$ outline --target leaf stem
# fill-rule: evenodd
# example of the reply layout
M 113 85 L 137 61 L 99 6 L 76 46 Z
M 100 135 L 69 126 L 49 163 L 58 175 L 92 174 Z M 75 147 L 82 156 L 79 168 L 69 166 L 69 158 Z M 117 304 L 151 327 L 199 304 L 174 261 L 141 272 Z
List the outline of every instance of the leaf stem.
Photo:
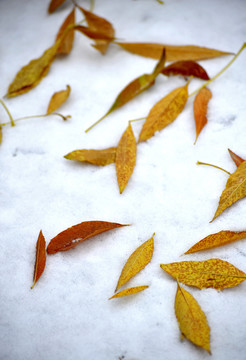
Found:
M 221 170 L 230 175 L 231 175 L 231 173 L 224 169 L 218 166 L 211 164 L 198 161 L 197 162 L 196 164 L 199 165 L 205 165 L 213 167 Z
M 98 124 L 105 118 L 107 118 L 105 117 L 109 114 L 107 113 L 103 116 L 88 128 L 85 130 L 85 133 L 89 132 L 92 128 Z
M 11 114 L 9 110 L 6 105 L 2 99 L 0 99 L 0 102 L 6 111 L 10 119 L 11 126 L 15 126 L 15 123 Z M 0 124 L 3 125 L 5 124 Z
M 56 115 L 62 118 L 64 121 L 72 117 L 69 115 L 65 116 L 59 113 L 52 112 L 54 113 L 47 114 L 35 115 L 27 116 L 15 119 L 14 122 L 22 121 L 22 120 L 35 118 L 39 118 L 46 117 L 52 115 Z M 5 126 L 11 124 L 13 127 L 12 122 L 5 122 L 7 123 L 2 123 L 1 126 Z
M 142 118 L 133 119 L 128 121 L 128 123 L 135 122 L 142 120 L 145 120 L 147 118 L 145 117 L 140 117 Z

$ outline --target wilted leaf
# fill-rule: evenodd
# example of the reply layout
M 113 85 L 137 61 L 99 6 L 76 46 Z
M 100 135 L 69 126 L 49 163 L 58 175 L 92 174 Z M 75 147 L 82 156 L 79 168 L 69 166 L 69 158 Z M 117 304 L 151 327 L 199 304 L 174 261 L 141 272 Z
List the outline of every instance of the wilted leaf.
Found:
M 67 99 L 69 97 L 71 89 L 69 85 L 68 84 L 66 90 L 62 90 L 58 92 L 55 92 L 51 98 L 51 99 L 48 106 L 47 114 L 50 114 L 57 110 Z
M 145 242 L 134 251 L 128 259 L 126 263 L 123 268 L 119 278 L 115 292 L 122 286 L 126 283 L 139 272 L 149 263 L 151 259 L 153 254 L 154 244 L 153 234 L 151 238 Z
M 195 62 L 190 60 L 185 60 L 187 61 L 178 61 L 173 63 L 168 66 L 167 66 L 160 72 L 163 74 L 167 76 L 174 75 L 181 75 L 187 77 L 187 76 L 191 76 L 199 78 L 205 80 L 209 80 L 209 76 L 205 70 L 202 66 Z
M 237 155 L 229 149 L 228 150 L 230 155 L 232 159 L 236 165 L 238 167 L 241 163 L 245 161 L 245 160 Z
M 183 283 L 187 285 L 197 287 L 201 289 L 206 288 L 212 288 L 220 290 L 227 288 L 233 287 L 239 284 L 246 279 L 246 274 L 235 267 L 231 264 L 225 261 L 218 259 L 211 259 L 204 261 L 190 261 L 176 262 L 168 264 L 160 264 L 161 268 L 174 278 Z
M 63 231 L 53 238 L 50 242 L 47 248 L 47 254 L 53 254 L 60 251 L 66 251 L 76 246 L 81 242 L 96 235 L 106 231 L 128 225 L 123 225 L 121 224 L 102 221 L 87 221 L 73 226 Z
M 87 149 L 76 150 L 64 156 L 66 159 L 79 161 L 83 162 L 87 162 L 98 166 L 104 166 L 115 162 L 116 152 L 117 147 L 113 147 L 101 150 Z
M 156 103 L 150 111 L 144 124 L 143 125 L 139 138 L 139 142 L 144 141 L 150 138 L 154 135 L 156 131 L 160 131 L 161 130 L 176 119 L 176 118 L 183 110 L 188 98 L 188 82 L 186 85 L 178 88 L 174 90 L 166 96 Z
M 116 157 L 115 161 L 117 177 L 120 192 L 121 194 L 124 190 L 133 172 L 135 166 L 136 160 L 136 149 L 137 151 L 136 141 L 132 129 L 130 122 L 126 130 L 123 134 L 119 142 L 116 152 Z
M 45 239 L 42 232 L 41 230 L 36 244 L 36 257 L 34 273 L 34 282 L 31 288 L 32 289 L 41 276 L 45 268 L 46 262 L 46 249 L 45 251 L 46 245 Z
M 49 6 L 48 11 L 49 13 L 53 13 L 55 10 L 65 2 L 65 0 L 51 0 Z
M 210 329 L 205 315 L 201 308 L 197 302 L 191 294 L 182 288 L 178 284 L 177 291 L 175 301 L 175 312 L 179 325 L 180 331 L 185 337 L 196 345 L 202 347 L 210 353 L 210 344 L 209 340 L 210 336 Z
M 114 295 L 110 298 L 109 297 L 109 301 L 110 299 L 122 297 L 134 294 L 142 291 L 149 287 L 150 286 L 136 286 L 138 287 L 134 287 L 128 288 L 126 289 L 121 291 Z
M 187 251 L 184 253 L 187 254 L 194 253 L 200 251 L 209 249 L 225 245 L 242 239 L 246 238 L 246 231 L 239 232 L 225 231 L 220 231 L 220 232 L 212 234 L 206 237 L 198 242 L 194 245 Z
M 74 37 L 74 29 L 69 30 L 66 35 L 65 38 L 63 35 L 69 25 L 74 25 L 75 21 L 75 9 L 73 9 L 69 14 L 65 20 L 60 28 L 58 33 L 56 37 L 56 41 L 60 39 L 62 39 L 61 43 L 57 51 L 57 54 L 69 54 L 73 47 Z
M 207 106 L 209 101 L 212 96 L 212 94 L 210 90 L 206 88 L 202 88 L 198 93 L 195 98 L 193 106 L 194 115 L 196 127 L 196 137 L 195 144 L 196 142 L 198 137 L 201 131 L 206 124 L 207 122 Z
M 231 175 L 229 177 L 227 181 L 226 186 L 224 190 L 221 195 L 219 202 L 219 205 L 213 218 L 212 221 L 217 217 L 226 209 L 232 205 L 234 203 L 240 199 L 244 198 L 246 195 L 246 161 L 243 161 L 238 167 L 235 172 Z

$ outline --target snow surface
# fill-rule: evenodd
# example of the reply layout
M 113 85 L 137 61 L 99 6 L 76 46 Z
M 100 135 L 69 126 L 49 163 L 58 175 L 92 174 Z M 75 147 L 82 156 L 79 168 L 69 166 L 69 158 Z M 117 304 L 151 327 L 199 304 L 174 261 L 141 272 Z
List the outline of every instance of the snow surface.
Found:
M 208 122 L 194 147 L 195 132 L 192 97 L 176 121 L 145 143 L 138 144 L 136 168 L 123 194 L 119 195 L 114 164 L 104 167 L 97 167 L 68 161 L 62 157 L 72 150 L 84 148 L 102 148 L 116 146 L 130 119 L 146 116 L 155 102 L 186 81 L 180 77 L 167 78 L 159 76 L 155 85 L 130 103 L 112 114 L 88 134 L 83 131 L 106 112 L 119 92 L 129 81 L 154 68 L 156 61 L 127 53 L 115 45 L 111 45 L 106 55 L 102 56 L 89 45 L 93 42 L 77 33 L 71 55 L 54 60 L 49 73 L 38 86 L 28 93 L 5 101 L 15 118 L 45 113 L 52 94 L 70 84 L 72 90 L 70 98 L 60 111 L 73 116 L 67 123 L 55 116 L 20 121 L 14 128 L 6 125 L 3 129 L 3 140 L 0 151 L 1 257 L 0 304 L 0 360 L 72 360 L 76 359 L 87 360 L 186 360 L 209 359 L 209 355 L 186 340 L 182 342 L 174 311 L 176 282 L 159 268 L 160 263 L 187 260 L 224 259 L 246 272 L 246 240 L 217 249 L 187 256 L 180 256 L 193 244 L 209 234 L 224 230 L 246 230 L 246 200 L 241 200 L 211 223 L 219 198 L 228 178 L 226 174 L 213 168 L 195 165 L 197 160 L 218 164 L 232 173 L 236 168 L 227 151 L 228 147 L 246 159 L 245 137 L 246 129 L 246 92 L 245 51 L 224 74 L 209 86 L 213 94 L 208 111 Z M 153 0 L 97 0 L 94 12 L 105 17 L 114 24 L 117 37 L 128 41 L 148 41 L 175 44 L 192 44 L 237 52 L 246 39 L 246 4 L 244 0 L 225 1 L 165 0 L 164 6 Z M 1 0 L 0 5 L 1 97 L 5 94 L 17 71 L 31 60 L 38 57 L 53 43 L 55 35 L 73 5 L 68 1 L 52 15 L 46 14 L 49 1 L 15 0 Z M 201 290 L 185 287 L 197 300 L 206 314 L 211 330 L 211 343 L 212 359 L 245 359 L 246 316 L 245 301 L 246 281 L 237 287 L 219 292 L 213 289 Z M 47 242 L 58 233 L 73 225 L 88 220 L 103 220 L 132 225 L 102 234 L 81 244 L 71 251 L 48 256 L 46 269 L 33 290 L 31 290 L 37 237 L 41 228 Z M 155 250 L 150 264 L 130 282 L 128 286 L 151 285 L 144 292 L 121 299 L 107 300 L 113 294 L 121 269 L 131 253 L 151 236 L 155 232 Z M 212 77 L 229 62 L 232 56 L 199 62 Z M 192 80 L 188 91 L 196 90 L 203 81 Z M 138 136 L 143 122 L 132 123 L 134 132 Z M 0 107 L 1 122 L 9 121 L 6 112 Z M 89 2 L 80 0 L 80 5 L 89 8 Z

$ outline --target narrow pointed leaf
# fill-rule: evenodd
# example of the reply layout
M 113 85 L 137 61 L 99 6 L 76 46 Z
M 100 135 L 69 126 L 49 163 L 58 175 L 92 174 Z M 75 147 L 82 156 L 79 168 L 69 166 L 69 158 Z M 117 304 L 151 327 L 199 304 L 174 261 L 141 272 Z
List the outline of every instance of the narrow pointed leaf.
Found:
M 68 97 L 69 97 L 71 89 L 69 85 L 67 85 L 66 90 L 62 90 L 58 92 L 55 92 L 51 98 L 48 107 L 47 114 L 50 114 L 57 110 L 62 104 L 64 104 Z
M 196 137 L 195 144 L 196 142 L 198 137 L 204 126 L 206 125 L 207 121 L 207 109 L 208 103 L 212 95 L 211 91 L 205 87 L 201 89 L 195 97 L 193 106 L 194 116 L 196 127 Z
M 36 258 L 34 272 L 34 282 L 31 288 L 32 289 L 41 276 L 45 268 L 46 262 L 46 244 L 45 239 L 43 235 L 42 231 L 40 231 L 38 239 L 36 245 Z
M 128 288 L 117 293 L 108 299 L 110 300 L 110 299 L 122 297 L 134 294 L 142 291 L 148 288 L 149 286 L 145 285 L 147 286 L 140 286 Z
M 55 10 L 65 2 L 65 0 L 51 0 L 49 6 L 48 11 L 49 13 L 53 13 Z
M 178 285 L 177 290 L 175 301 L 175 311 L 176 317 L 178 321 L 181 334 L 189 340 L 196 345 L 201 347 L 206 350 L 210 353 L 210 329 L 205 315 L 198 303 L 190 293 Z
M 187 76 L 191 76 L 199 78 L 205 80 L 209 80 L 209 77 L 207 73 L 203 67 L 194 61 L 190 60 L 187 60 L 183 61 L 178 61 L 173 63 L 168 66 L 165 67 L 161 72 L 162 74 L 167 76 L 180 75 L 187 77 Z
M 113 147 L 102 150 L 86 149 L 76 150 L 64 156 L 66 159 L 73 160 L 90 163 L 99 166 L 104 166 L 115 162 L 116 154 L 116 147 Z
M 56 253 L 60 251 L 66 251 L 76 246 L 85 240 L 103 232 L 114 229 L 119 227 L 126 226 L 118 223 L 114 223 L 102 221 L 87 221 L 73 226 L 63 231 L 53 238 L 50 242 L 47 248 L 47 253 L 52 254 Z
M 146 265 L 150 262 L 151 259 L 153 254 L 154 244 L 153 234 L 151 238 L 145 242 L 134 251 L 128 259 L 126 263 L 123 268 L 118 281 L 115 292 L 122 286 L 143 269 L 144 269 Z
M 160 267 L 175 279 L 178 279 L 178 281 L 187 285 L 197 287 L 200 289 L 207 288 L 212 288 L 220 290 L 236 286 L 242 282 L 246 279 L 246 274 L 238 269 L 228 262 L 218 259 L 212 259 L 204 261 L 188 261 L 178 262 L 167 264 L 161 264 Z
M 66 35 L 67 36 L 63 36 L 63 35 L 66 30 L 68 26 L 76 24 L 75 23 L 75 9 L 73 9 L 66 18 L 59 30 L 59 31 L 56 37 L 56 41 L 60 39 L 62 39 L 60 46 L 58 47 L 57 54 L 69 54 L 71 51 L 73 47 L 74 37 L 74 29 L 69 30 Z
M 229 149 L 228 150 L 230 155 L 232 159 L 236 165 L 237 167 L 246 160 L 244 160 L 244 159 L 240 157 Z

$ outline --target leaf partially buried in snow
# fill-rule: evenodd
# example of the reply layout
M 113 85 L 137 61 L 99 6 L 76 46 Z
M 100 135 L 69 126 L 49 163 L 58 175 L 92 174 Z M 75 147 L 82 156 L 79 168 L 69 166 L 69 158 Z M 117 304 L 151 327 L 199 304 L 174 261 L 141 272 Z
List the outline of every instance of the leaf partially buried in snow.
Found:
M 126 296 L 134 294 L 142 291 L 148 288 L 149 286 L 145 285 L 147 286 L 140 286 L 128 288 L 119 292 L 111 297 L 110 299 L 109 297 L 109 300 L 115 298 L 123 297 Z
M 236 165 L 237 167 L 246 160 L 244 160 L 244 159 L 240 157 L 229 149 L 228 150 L 230 155 L 232 159 Z
M 40 231 L 38 239 L 36 245 L 36 258 L 34 272 L 34 282 L 31 288 L 32 289 L 41 276 L 45 268 L 46 262 L 46 244 L 45 239 L 43 235 L 42 231 Z
M 206 125 L 207 121 L 207 106 L 209 101 L 212 96 L 212 94 L 210 90 L 205 87 L 201 89 L 195 97 L 193 106 L 194 116 L 196 127 L 196 137 L 195 144 L 196 142 L 198 137 L 204 126 Z
M 238 269 L 228 262 L 218 259 L 211 259 L 204 261 L 190 261 L 176 262 L 168 264 L 160 264 L 161 268 L 174 278 L 183 283 L 187 285 L 197 287 L 201 289 L 206 288 L 212 288 L 220 290 L 236 286 L 242 282 L 246 279 L 246 274 Z
M 101 150 L 87 149 L 76 150 L 64 156 L 66 159 L 84 162 L 90 163 L 99 166 L 104 166 L 115 162 L 116 152 L 117 147 L 112 147 L 105 149 Z
M 199 78 L 205 80 L 209 80 L 209 77 L 207 73 L 203 67 L 194 61 L 188 60 L 184 61 L 178 61 L 171 64 L 165 67 L 161 72 L 162 74 L 167 76 L 174 75 L 181 75 L 187 77 L 187 76 L 191 76 Z
M 55 92 L 51 98 L 48 107 L 47 114 L 50 114 L 57 110 L 62 104 L 64 104 L 68 97 L 69 97 L 71 89 L 69 85 L 67 85 L 67 88 L 58 92 Z
M 65 0 L 51 0 L 49 6 L 48 11 L 49 13 L 53 13 L 55 10 L 65 2 Z
M 196 345 L 201 347 L 206 350 L 210 353 L 210 340 L 209 342 L 210 334 L 210 329 L 205 315 L 198 303 L 190 293 L 178 285 L 177 290 L 175 301 L 175 311 L 176 317 L 178 321 L 180 330 L 182 334 L 189 340 Z
M 126 283 L 139 272 L 149 263 L 151 259 L 153 254 L 154 244 L 153 234 L 151 238 L 145 242 L 134 251 L 128 259 L 122 270 L 116 287 L 115 292 L 122 286 Z
M 47 248 L 47 253 L 52 254 L 56 253 L 60 251 L 66 251 L 76 246 L 85 240 L 103 232 L 127 225 L 123 225 L 118 223 L 114 223 L 102 221 L 87 221 L 73 226 L 63 231 L 53 238 L 50 242 Z
M 187 251 L 184 253 L 187 254 L 194 253 L 199 251 L 206 250 L 225 245 L 242 239 L 246 238 L 246 231 L 237 232 L 229 231 L 220 231 L 220 232 L 209 235 L 198 242 L 194 245 Z
M 69 30 L 65 36 L 63 36 L 63 35 L 66 30 L 68 26 L 70 26 L 74 25 L 75 21 L 75 9 L 73 9 L 66 18 L 59 30 L 56 37 L 56 41 L 62 38 L 62 40 L 60 46 L 58 47 L 57 54 L 69 54 L 71 51 L 73 47 L 74 37 L 74 30 L 73 28 Z

